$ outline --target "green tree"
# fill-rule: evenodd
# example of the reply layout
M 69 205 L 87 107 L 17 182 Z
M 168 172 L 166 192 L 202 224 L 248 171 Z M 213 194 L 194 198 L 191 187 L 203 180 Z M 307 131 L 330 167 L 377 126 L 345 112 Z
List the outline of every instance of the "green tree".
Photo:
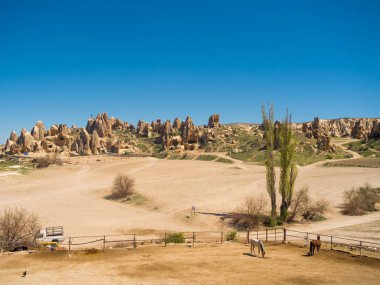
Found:
M 280 214 L 283 220 L 286 221 L 288 214 L 288 209 L 291 203 L 294 190 L 295 182 L 298 174 L 297 167 L 294 161 L 295 157 L 295 151 L 297 144 L 291 124 L 291 114 L 290 117 L 287 110 L 286 116 L 282 123 L 279 131 L 280 147 L 279 149 L 280 153 L 280 166 L 281 170 L 280 175 L 279 191 L 282 198 L 282 203 L 280 209 Z
M 267 116 L 264 105 L 262 105 L 262 115 L 264 130 L 264 136 L 266 140 L 266 154 L 265 152 L 266 158 L 265 162 L 266 168 L 266 177 L 267 191 L 270 197 L 271 203 L 271 217 L 277 217 L 276 194 L 275 183 L 276 179 L 274 163 L 274 149 L 275 137 L 274 118 L 273 105 L 270 105 Z

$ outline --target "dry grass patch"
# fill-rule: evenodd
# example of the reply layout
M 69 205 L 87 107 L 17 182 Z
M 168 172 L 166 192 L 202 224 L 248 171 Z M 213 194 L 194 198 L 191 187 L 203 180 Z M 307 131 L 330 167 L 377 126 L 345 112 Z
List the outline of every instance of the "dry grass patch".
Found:
M 340 161 L 332 162 L 326 162 L 323 166 L 330 167 L 357 167 L 376 168 L 380 168 L 380 158 L 359 158 L 357 159 L 353 159 Z

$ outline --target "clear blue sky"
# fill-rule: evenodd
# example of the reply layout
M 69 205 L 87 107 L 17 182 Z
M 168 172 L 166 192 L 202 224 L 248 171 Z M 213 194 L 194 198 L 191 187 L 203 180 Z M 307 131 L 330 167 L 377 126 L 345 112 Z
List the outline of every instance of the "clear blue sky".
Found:
M 295 121 L 311 120 L 317 115 L 323 118 L 350 117 L 380 117 L 380 1 L 359 0 L 325 1 L 151 1 L 84 1 L 34 1 L 0 0 L 0 142 L 4 142 L 10 131 L 26 127 L 29 131 L 38 119 L 48 125 L 62 122 L 84 126 L 88 117 L 102 111 L 133 123 L 142 118 L 148 121 L 158 118 L 164 119 L 190 114 L 198 124 L 206 123 L 209 115 L 214 112 L 221 113 L 222 122 L 257 122 L 261 121 L 260 104 L 273 101 L 278 119 L 288 107 Z

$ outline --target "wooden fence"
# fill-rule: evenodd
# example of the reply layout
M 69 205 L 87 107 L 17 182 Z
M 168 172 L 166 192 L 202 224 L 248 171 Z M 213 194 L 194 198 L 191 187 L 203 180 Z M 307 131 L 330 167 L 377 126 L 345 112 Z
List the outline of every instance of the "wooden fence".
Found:
M 365 255 L 380 258 L 380 243 L 375 243 L 366 241 L 343 237 L 327 235 L 299 231 L 283 228 L 270 228 L 266 229 L 253 230 L 246 232 L 239 232 L 237 236 L 237 241 L 243 243 L 249 243 L 250 238 L 259 239 L 266 242 L 283 243 L 293 243 L 309 247 L 310 240 L 316 239 L 319 234 L 321 239 L 323 249 L 344 251 L 359 255 Z M 135 248 L 139 246 L 167 246 L 170 232 L 153 232 L 151 233 L 136 233 L 117 235 L 86 236 L 68 237 L 68 243 L 62 244 L 69 249 L 92 247 L 105 250 L 114 248 L 127 247 Z M 222 244 L 226 242 L 228 232 L 218 231 L 203 231 L 201 232 L 181 232 L 184 237 L 184 242 L 178 245 L 196 246 L 198 244 Z

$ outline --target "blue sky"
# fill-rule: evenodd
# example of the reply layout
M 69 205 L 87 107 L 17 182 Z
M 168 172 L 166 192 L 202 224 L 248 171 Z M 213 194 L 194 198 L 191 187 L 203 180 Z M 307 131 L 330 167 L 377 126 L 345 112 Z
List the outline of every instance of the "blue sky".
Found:
M 30 130 L 37 120 L 42 120 L 47 125 L 62 123 L 84 126 L 89 115 L 107 110 L 109 114 L 134 123 L 141 118 L 147 120 L 192 116 L 196 123 L 204 125 L 212 112 L 220 113 L 222 122 L 257 122 L 261 120 L 260 105 L 269 101 L 275 105 L 276 117 L 281 118 L 288 107 L 295 121 L 307 121 L 318 115 L 322 118 L 353 117 L 380 117 L 380 1 L 200 1 L 31 1 L 0 0 L 0 142 L 4 142 L 11 130 L 21 131 L 22 126 Z

